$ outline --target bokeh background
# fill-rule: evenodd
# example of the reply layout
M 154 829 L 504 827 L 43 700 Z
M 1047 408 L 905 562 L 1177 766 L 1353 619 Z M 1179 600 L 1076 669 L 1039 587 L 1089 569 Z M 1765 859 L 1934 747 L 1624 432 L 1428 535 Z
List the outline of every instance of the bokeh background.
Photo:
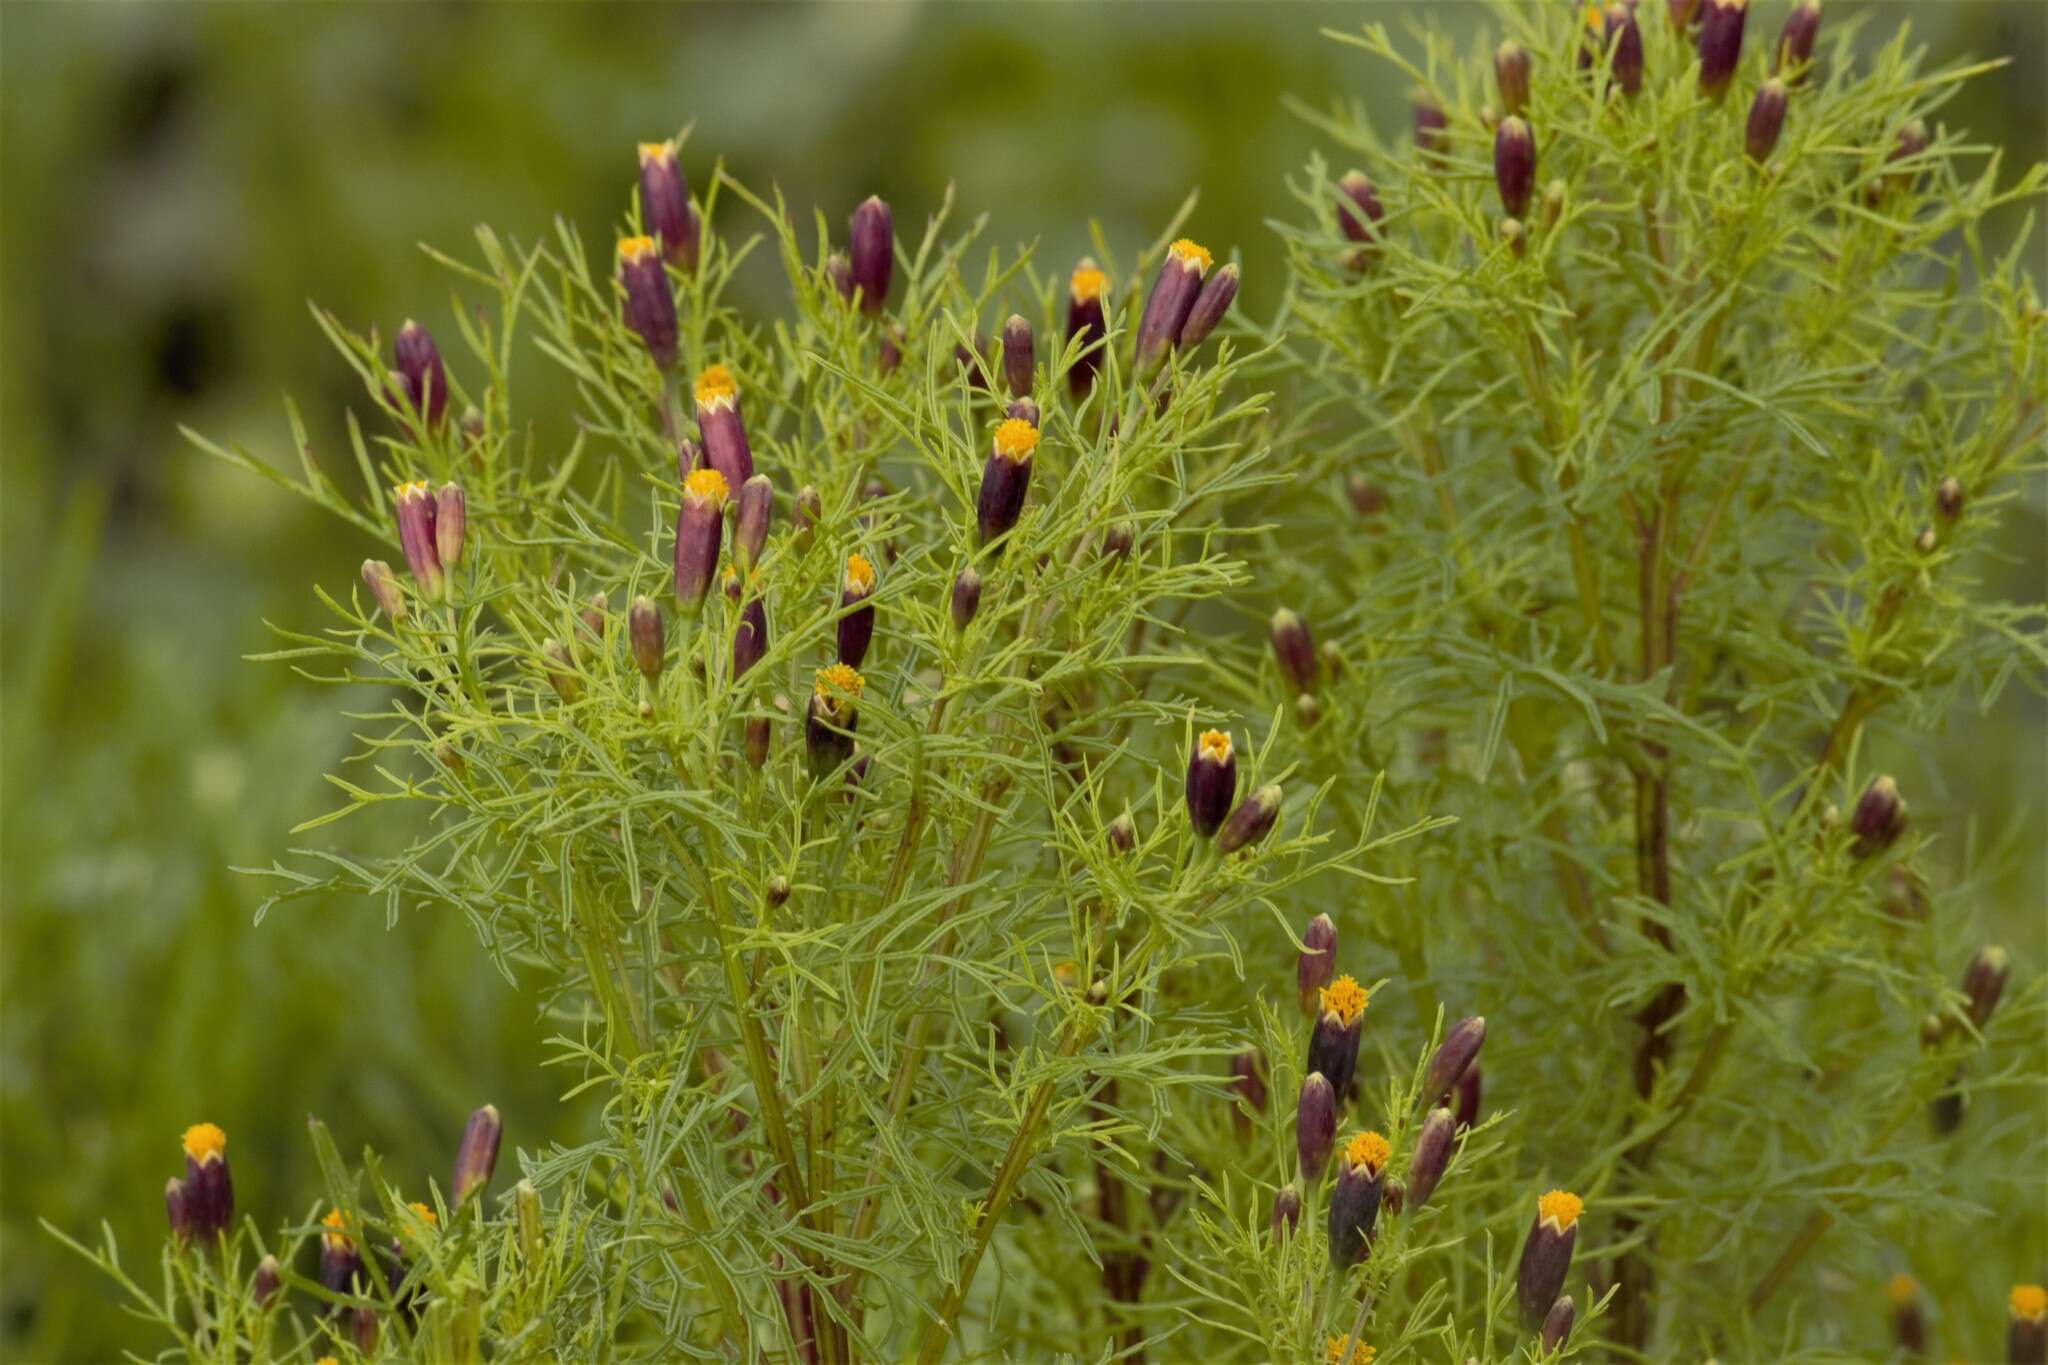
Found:
M 242 657 L 269 647 L 263 623 L 317 627 L 316 581 L 345 593 L 367 548 L 342 527 L 184 444 L 181 422 L 288 463 L 284 392 L 297 396 L 318 450 L 341 453 L 354 383 L 308 317 L 309 299 L 388 336 L 409 315 L 453 337 L 450 283 L 416 244 L 466 251 L 476 222 L 530 241 L 562 214 L 602 244 L 627 202 L 636 143 L 696 122 L 684 164 L 701 187 L 712 158 L 838 223 L 860 197 L 883 193 L 908 233 L 954 184 L 965 214 L 989 213 L 996 240 L 1041 242 L 1055 268 L 1085 249 L 1090 218 L 1128 255 L 1198 186 L 1201 239 L 1246 260 L 1248 307 L 1268 312 L 1280 256 L 1261 222 L 1295 212 L 1284 183 L 1319 141 L 1282 103 L 1360 100 L 1386 128 L 1406 119 L 1399 78 L 1317 33 L 1369 19 L 1436 23 L 1480 42 L 1478 4 L 610 6 L 44 4 L 0 2 L 0 536 L 0 1349 L 7 1360 L 104 1359 L 140 1341 L 103 1282 L 35 1227 L 40 1216 L 83 1235 L 105 1218 L 148 1278 L 182 1126 L 203 1117 L 227 1127 L 242 1203 L 270 1225 L 307 1209 L 317 1190 L 303 1116 L 322 1115 L 347 1151 L 375 1143 L 395 1173 L 444 1174 L 464 1113 L 488 1098 L 502 1107 L 513 1144 L 573 1135 L 589 1117 L 556 1101 L 571 1078 L 541 1067 L 545 1031 L 530 1002 L 488 969 L 464 922 L 357 903 L 298 904 L 252 926 L 262 889 L 230 868 L 266 864 L 331 796 L 320 778 L 350 751 L 349 696 Z M 2044 716 L 2026 688 L 2012 688 L 1994 716 L 1960 719 L 1939 742 L 1943 780 L 1984 812 L 1983 839 L 2017 847 L 1986 908 L 2028 971 L 2040 969 L 2044 936 Z M 1908 18 L 1935 54 L 2012 57 L 1944 113 L 2024 163 L 2048 156 L 2048 7 L 2031 0 L 1884 5 L 1829 0 L 1830 25 L 1860 12 L 1871 37 Z M 2011 598 L 2041 599 L 2045 504 L 2037 483 L 2014 511 L 2005 554 L 1982 569 Z M 566 415 L 567 398 L 536 363 L 521 374 L 526 414 Z M 781 305 L 765 270 L 743 302 L 765 314 Z M 1785 4 L 1757 0 L 1752 29 L 1774 34 Z M 364 850 L 388 835 L 368 820 L 337 836 Z M 2010 242 L 2018 212 L 1993 225 Z

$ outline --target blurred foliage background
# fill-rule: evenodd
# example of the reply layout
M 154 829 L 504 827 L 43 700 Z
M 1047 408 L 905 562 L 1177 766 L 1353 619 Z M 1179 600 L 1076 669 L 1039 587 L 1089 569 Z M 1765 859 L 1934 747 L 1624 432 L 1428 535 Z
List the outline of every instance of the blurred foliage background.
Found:
M 1151 238 L 1193 186 L 1200 239 L 1246 260 L 1248 307 L 1273 309 L 1279 256 L 1261 223 L 1294 213 L 1283 183 L 1318 141 L 1282 102 L 1360 100 L 1386 128 L 1407 119 L 1399 79 L 1317 34 L 1368 18 L 1449 25 L 1485 42 L 1479 4 L 619 6 L 7 4 L 0 7 L 0 159 L 7 189 L 0 224 L 0 572 L 0 838 L 0 1353 L 11 1359 L 104 1359 L 137 1341 L 102 1283 L 35 1229 L 40 1216 L 80 1233 L 108 1218 L 136 1264 L 153 1259 L 181 1127 L 203 1117 L 227 1127 L 242 1205 L 267 1226 L 304 1212 L 317 1188 L 301 1120 L 321 1114 L 347 1149 L 375 1143 L 393 1171 L 443 1179 L 464 1114 L 487 1099 L 504 1109 L 513 1144 L 574 1135 L 585 1116 L 556 1102 L 573 1078 L 547 1069 L 534 1005 L 488 969 L 463 922 L 342 903 L 296 907 L 252 928 L 258 891 L 231 866 L 268 863 L 292 826 L 330 804 L 320 776 L 350 752 L 349 697 L 241 658 L 268 647 L 264 619 L 300 629 L 319 619 L 311 584 L 346 593 L 366 548 L 330 520 L 191 451 L 177 423 L 289 461 L 282 393 L 298 396 L 318 450 L 341 456 L 353 383 L 306 313 L 309 299 L 389 336 L 408 315 L 454 339 L 450 284 L 415 243 L 466 253 L 476 222 L 531 241 L 562 213 L 600 245 L 626 207 L 636 143 L 695 121 L 684 164 L 701 191 L 715 156 L 756 189 L 778 184 L 800 215 L 819 207 L 838 231 L 858 198 L 881 192 L 909 237 L 953 182 L 965 214 L 989 213 L 996 241 L 1039 241 L 1053 271 L 1086 249 L 1090 217 L 1126 253 Z M 1944 795 L 1982 813 L 1982 844 L 2015 848 L 1987 906 L 2026 973 L 2041 968 L 2047 886 L 2042 710 L 2014 687 L 1992 716 L 1959 718 L 1937 756 Z M 2048 155 L 2048 7 L 2031 0 L 1862 5 L 1830 0 L 1829 24 L 1859 17 L 1873 38 L 1909 16 L 1935 54 L 2012 57 L 1949 108 L 1949 119 L 2026 163 Z M 2015 511 L 2005 554 L 1982 572 L 2007 597 L 2042 597 L 2045 504 L 2038 483 Z M 521 374 L 525 418 L 558 432 L 567 397 L 537 362 Z M 765 315 L 782 306 L 766 269 L 745 304 Z M 1775 34 L 1784 5 L 1757 0 L 1751 31 Z M 375 824 L 356 820 L 350 846 L 375 844 Z M 2035 273 L 2048 277 L 2048 243 L 2035 236 Z

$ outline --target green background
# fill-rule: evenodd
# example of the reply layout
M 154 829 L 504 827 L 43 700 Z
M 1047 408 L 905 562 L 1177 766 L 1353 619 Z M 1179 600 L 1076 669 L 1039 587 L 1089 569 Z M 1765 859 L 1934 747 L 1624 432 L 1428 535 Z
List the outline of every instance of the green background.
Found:
M 1361 100 L 1385 129 L 1405 121 L 1400 78 L 1317 36 L 1321 26 L 1434 19 L 1481 42 L 1478 5 L 1198 5 L 473 6 L 384 4 L 147 6 L 6 3 L 0 10 L 5 212 L 0 217 L 0 534 L 0 677 L 0 1356 L 97 1360 L 138 1340 L 97 1278 L 34 1227 L 39 1216 L 82 1234 L 110 1219 L 134 1265 L 152 1261 L 180 1129 L 200 1117 L 226 1126 L 242 1205 L 270 1227 L 307 1209 L 317 1190 L 302 1118 L 320 1114 L 347 1151 L 374 1143 L 402 1179 L 443 1179 L 466 1110 L 497 1101 L 514 1146 L 575 1133 L 531 1003 L 489 970 L 465 923 L 351 903 L 299 904 L 252 928 L 259 887 L 229 870 L 280 854 L 290 826 L 328 806 L 321 776 L 350 753 L 349 697 L 241 657 L 268 647 L 263 620 L 303 630 L 321 622 L 311 584 L 346 593 L 367 547 L 343 527 L 189 449 L 177 423 L 289 460 L 283 393 L 298 397 L 320 454 L 345 459 L 343 411 L 361 395 L 308 316 L 309 299 L 388 336 L 409 315 L 454 341 L 449 281 L 414 244 L 466 252 L 473 223 L 531 241 L 561 213 L 601 244 L 625 208 L 636 143 L 696 121 L 684 163 L 701 189 L 712 159 L 835 223 L 869 191 L 890 199 L 908 236 L 953 182 L 965 214 L 988 213 L 996 241 L 1040 241 L 1054 271 L 1085 250 L 1090 217 L 1125 254 L 1153 237 L 1191 187 L 1203 190 L 1194 235 L 1246 261 L 1246 306 L 1271 311 L 1280 256 L 1262 221 L 1296 214 L 1284 181 L 1320 142 L 1281 102 Z M 2018 849 L 1986 909 L 2028 973 L 2043 959 L 2043 713 L 2016 687 L 1991 718 L 1959 718 L 1939 741 L 1948 794 L 1981 812 L 1983 841 Z M 2048 156 L 2048 5 L 2011 2 L 1829 6 L 1830 25 L 1860 12 L 1872 36 L 1909 16 L 1937 56 L 2010 55 L 2015 65 L 1974 85 L 1944 116 L 2025 163 Z M 2006 558 L 1983 571 L 2006 597 L 2042 597 L 2044 509 L 2038 482 L 2012 514 Z M 567 397 L 535 363 L 522 372 L 524 415 L 557 430 Z M 765 258 L 741 298 L 759 315 L 782 304 Z M 1786 5 L 1758 0 L 1751 34 L 1774 34 Z M 381 837 L 367 820 L 329 837 L 361 850 Z

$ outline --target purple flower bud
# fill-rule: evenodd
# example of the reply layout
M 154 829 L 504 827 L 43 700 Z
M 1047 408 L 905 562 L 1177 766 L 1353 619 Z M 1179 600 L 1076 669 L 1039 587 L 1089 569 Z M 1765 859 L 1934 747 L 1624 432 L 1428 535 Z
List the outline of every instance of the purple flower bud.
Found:
M 798 491 L 793 508 L 793 532 L 800 548 L 808 548 L 822 517 L 822 496 L 814 486 L 805 485 Z
M 728 490 L 739 490 L 756 473 L 739 404 L 740 394 L 736 379 L 724 365 L 713 364 L 700 373 L 694 383 L 693 392 L 705 463 L 724 477 Z
M 199 1123 L 185 1129 L 182 1142 L 186 1160 L 186 1174 L 183 1181 L 183 1212 L 192 1235 L 205 1244 L 226 1231 L 232 1222 L 234 1203 L 231 1174 L 225 1154 L 226 1134 L 213 1123 Z M 167 1213 L 173 1212 L 169 1209 L 170 1194 L 166 1189 Z
M 1268 784 L 1257 789 L 1232 812 L 1217 835 L 1216 846 L 1220 854 L 1228 855 L 1261 842 L 1274 827 L 1283 802 L 1283 790 L 1278 784 Z
M 1787 74 L 1791 85 L 1803 85 L 1808 78 L 1822 15 L 1820 0 L 1798 0 L 1782 28 L 1774 54 L 1772 74 Z
M 1929 135 L 1925 122 L 1915 117 L 1901 127 L 1886 161 L 1887 166 L 1919 157 L 1929 147 Z M 1875 187 L 1879 198 L 1886 191 L 1911 189 L 1918 177 L 1916 172 L 1895 172 L 1884 177 Z
M 281 1274 L 279 1264 L 274 1255 L 265 1255 L 259 1262 L 251 1281 L 251 1299 L 258 1312 L 267 1310 L 276 1299 L 281 1286 Z
M 849 258 L 852 282 L 859 295 L 862 311 L 872 318 L 882 311 L 890 289 L 893 266 L 893 221 L 890 207 L 878 197 L 871 196 L 857 207 L 850 219 Z
M 993 450 L 985 466 L 977 502 L 977 517 L 980 540 L 983 545 L 991 544 L 1007 534 L 1019 520 L 1031 478 L 1034 453 L 1039 441 L 1039 432 L 1030 424 L 1018 419 L 1007 419 L 999 426 L 994 438 Z
M 1163 362 L 1193 308 L 1213 259 L 1208 251 L 1189 239 L 1181 238 L 1171 245 L 1141 317 L 1136 339 L 1136 362 L 1140 372 L 1149 372 Z
M 751 597 L 742 610 L 735 631 L 732 648 L 732 677 L 736 681 L 745 675 L 765 654 L 769 641 L 764 603 L 760 597 Z
M 2009 976 L 2010 960 L 2008 952 L 2001 946 L 1992 945 L 1982 948 L 1971 958 L 1962 981 L 1962 989 L 1967 1001 L 1967 1011 L 1972 1024 L 1981 1031 L 1989 1022 L 2001 997 Z
M 755 474 L 742 484 L 738 496 L 734 538 L 735 557 L 750 569 L 757 565 L 770 528 L 773 504 L 773 484 L 765 474 Z
M 648 233 L 657 239 L 668 261 L 690 274 L 696 270 L 700 246 L 700 226 L 695 208 L 689 200 L 687 181 L 678 163 L 676 142 L 672 141 L 638 144 L 641 221 Z
M 172 1177 L 167 1180 L 164 1194 L 167 1220 L 170 1231 L 178 1241 L 184 1242 L 190 1239 L 193 1229 L 191 1212 L 188 1203 L 185 1181 L 178 1177 Z
M 624 324 L 639 336 L 657 367 L 665 371 L 673 365 L 677 355 L 678 322 L 675 304 L 657 244 L 652 237 L 640 236 L 622 239 L 618 245 L 618 280 L 623 294 L 622 317 Z
M 1283 607 L 1277 610 L 1270 619 L 1270 636 L 1273 652 L 1282 672 L 1297 693 L 1311 690 L 1316 682 L 1317 658 L 1313 641 L 1307 627 L 1295 613 Z
M 1562 1291 L 1570 1264 L 1583 1203 L 1575 1194 L 1555 1189 L 1539 1198 L 1537 1217 L 1532 1224 L 1522 1253 L 1517 1278 L 1518 1305 L 1525 1325 L 1533 1330 L 1541 1324 Z
M 700 607 L 717 570 L 723 527 L 723 514 L 729 484 L 715 467 L 696 470 L 685 480 L 678 516 L 674 555 L 675 589 L 679 602 L 691 611 Z
M 1114 563 L 1128 558 L 1135 544 L 1136 528 L 1130 521 L 1120 521 L 1113 524 L 1103 533 L 1102 556 Z
M 1364 1012 L 1368 1003 L 1368 993 L 1349 974 L 1338 977 L 1330 986 L 1318 991 L 1319 1010 L 1309 1043 L 1305 1070 L 1319 1072 L 1329 1080 L 1340 1104 L 1348 1103 L 1352 1093 Z
M 1430 1111 L 1419 1130 L 1407 1176 L 1407 1198 L 1410 1206 L 1419 1211 L 1427 1202 L 1444 1175 L 1455 1141 L 1457 1122 L 1450 1109 L 1438 1105 Z
M 322 1221 L 320 1267 L 319 1278 L 323 1287 L 336 1294 L 353 1294 L 359 1292 L 363 1286 L 365 1268 L 354 1238 L 347 1233 L 350 1221 L 339 1208 L 331 1210 Z
M 495 1169 L 502 1133 L 502 1125 L 499 1113 L 494 1106 L 488 1104 L 471 1113 L 459 1142 L 454 1162 L 451 1186 L 454 1202 L 459 1205 L 474 1192 L 480 1192 L 490 1181 Z
M 978 613 L 982 589 L 982 577 L 970 566 L 962 569 L 952 585 L 950 605 L 951 617 L 956 628 L 964 631 Z
M 1886 1286 L 1886 1295 L 1891 1308 L 1891 1322 L 1895 1339 L 1907 1356 L 1916 1358 L 1925 1354 L 1926 1346 L 1926 1324 L 1920 1301 L 1920 1287 L 1911 1275 L 1901 1273 L 1891 1277 Z
M 659 677 L 665 662 L 665 626 L 657 604 L 649 597 L 642 595 L 634 598 L 629 607 L 628 619 L 630 648 L 636 665 L 644 676 L 651 681 Z
M 1076 402 L 1086 397 L 1102 364 L 1102 343 L 1106 336 L 1106 322 L 1103 299 L 1108 287 L 1107 276 L 1092 259 L 1084 257 L 1071 274 L 1066 334 L 1070 346 L 1078 337 L 1083 345 L 1069 372 L 1070 391 Z
M 1291 1235 L 1298 1227 L 1301 1219 L 1302 1205 L 1300 1192 L 1291 1184 L 1281 1188 L 1276 1195 L 1270 1221 L 1272 1234 L 1277 1239 Z
M 1181 350 L 1191 350 L 1201 345 L 1220 323 L 1234 300 L 1239 287 L 1240 271 L 1237 263 L 1230 263 L 1218 270 L 1203 287 L 1181 328 L 1176 344 Z
M 1702 92 L 1712 98 L 1719 98 L 1727 89 L 1739 64 L 1747 13 L 1747 0 L 1704 0 L 1698 44 L 1700 60 L 1699 86 Z
M 1745 151 L 1750 160 L 1759 164 L 1768 161 L 1781 135 L 1787 108 L 1787 90 L 1782 80 L 1772 77 L 1758 88 L 1748 115 L 1745 140 Z
M 1512 39 L 1501 42 L 1494 55 L 1494 67 L 1502 111 L 1505 115 L 1518 116 L 1525 112 L 1528 104 L 1531 61 L 1528 52 Z
M 1604 14 L 1604 39 L 1611 53 L 1611 72 L 1615 84 L 1629 97 L 1637 95 L 1642 87 L 1644 68 L 1644 52 L 1642 38 L 1632 4 L 1609 4 Z
M 1328 1080 L 1319 1073 L 1311 1072 L 1304 1080 L 1299 1093 L 1297 1108 L 1297 1153 L 1303 1178 L 1311 1182 L 1320 1178 L 1333 1148 L 1336 1120 L 1336 1096 Z
M 856 706 L 865 682 L 857 671 L 843 664 L 836 664 L 818 671 L 806 718 L 805 734 L 808 762 L 814 778 L 824 779 L 852 758 L 858 718 Z
M 764 766 L 768 758 L 771 733 L 771 723 L 769 717 L 762 715 L 748 717 L 745 728 L 745 753 L 750 766 L 758 770 Z
M 1319 913 L 1310 922 L 1303 935 L 1303 947 L 1298 957 L 1297 968 L 1298 1002 L 1303 1014 L 1318 1014 L 1319 993 L 1332 981 L 1337 934 L 1334 923 L 1326 913 Z
M 1558 1297 L 1545 1317 L 1541 1329 L 1541 1343 L 1544 1353 L 1553 1353 L 1561 1349 L 1568 1340 L 1575 1322 L 1575 1303 L 1570 1295 Z
M 1896 781 L 1887 774 L 1874 778 L 1861 795 L 1849 821 L 1852 838 L 1851 851 L 1854 857 L 1865 858 L 1887 849 L 1905 829 L 1908 805 L 1899 795 Z
M 362 578 L 376 605 L 394 623 L 402 621 L 406 613 L 406 605 L 401 585 L 389 564 L 385 561 L 366 559 L 361 568 Z
M 1331 1264 L 1340 1274 L 1363 1258 L 1371 1244 L 1382 1198 L 1384 1169 L 1391 1155 L 1390 1145 L 1379 1132 L 1361 1132 L 1347 1144 L 1337 1168 L 1337 1178 L 1330 1197 L 1328 1231 Z
M 2009 1318 L 2007 1351 L 2009 1365 L 2044 1365 L 2048 1360 L 2048 1293 L 2040 1284 L 2023 1284 L 2013 1286 L 2009 1296 Z
M 1458 1126 L 1461 1131 L 1472 1126 L 1478 1122 L 1481 1107 L 1482 1087 L 1482 1075 L 1480 1066 L 1476 1061 L 1469 1065 L 1454 1087 L 1453 1093 L 1446 1098 L 1453 1109 Z
M 1268 1094 L 1263 1072 L 1263 1059 L 1256 1049 L 1238 1053 L 1231 1059 L 1232 1093 L 1243 1105 L 1233 1111 L 1241 1133 L 1248 1128 L 1247 1109 L 1253 1114 L 1262 1114 L 1266 1111 Z
M 1425 161 L 1437 161 L 1447 157 L 1450 147 L 1447 117 L 1434 98 L 1425 92 L 1416 92 L 1413 107 L 1413 127 L 1416 146 Z
M 1110 848 L 1116 853 L 1127 854 L 1134 850 L 1136 842 L 1135 822 L 1127 810 L 1115 818 L 1109 826 L 1107 836 Z
M 595 658 L 602 649 L 608 613 L 608 599 L 604 593 L 591 594 L 578 614 L 580 629 L 577 642 L 580 656 L 586 660 Z
M 1001 335 L 1003 363 L 1006 382 L 1013 399 L 1027 399 L 1031 396 L 1035 367 L 1035 346 L 1031 325 L 1020 315 L 1013 314 L 1005 323 Z
M 828 255 L 825 268 L 827 277 L 836 292 L 846 301 L 850 303 L 854 297 L 855 286 L 853 281 L 850 262 L 845 252 L 835 250 Z
M 435 342 L 426 329 L 413 320 L 406 320 L 394 341 L 394 359 L 405 397 L 414 413 L 422 417 L 427 426 L 437 428 L 444 418 L 449 396 L 447 373 Z
M 1481 1017 L 1469 1017 L 1458 1021 L 1448 1033 L 1429 1063 L 1424 1080 L 1423 1095 L 1432 1099 L 1448 1094 L 1460 1079 L 1479 1053 L 1485 1034 L 1485 1020 Z
M 1965 503 L 1965 489 L 1960 480 L 1952 475 L 1943 479 L 1935 490 L 1935 505 L 1937 513 L 1944 522 L 1953 523 L 1961 516 Z
M 1207 730 L 1200 735 L 1197 746 L 1190 758 L 1185 781 L 1186 802 L 1194 832 L 1203 839 L 1213 836 L 1222 824 L 1234 801 L 1236 784 L 1236 764 L 1232 740 L 1227 732 Z
M 1518 219 L 1525 214 L 1533 195 L 1537 164 L 1536 150 L 1529 126 L 1520 118 L 1511 116 L 1502 120 L 1495 134 L 1494 162 L 1497 188 L 1504 210 L 1508 216 Z
M 872 564 L 863 556 L 855 554 L 848 558 L 842 579 L 840 606 L 843 613 L 838 619 L 836 643 L 839 662 L 857 670 L 863 665 L 872 639 L 875 621 L 875 609 L 870 599 L 875 589 L 877 576 Z
M 741 587 L 738 571 L 732 563 L 727 562 L 722 570 L 721 579 L 721 589 L 725 598 L 736 604 L 740 601 Z
M 461 561 L 466 525 L 466 500 L 464 492 L 459 485 L 449 481 L 437 493 L 434 532 L 437 557 L 444 570 L 453 568 Z
M 1360 244 L 1360 249 L 1350 256 L 1347 263 L 1354 269 L 1362 269 L 1376 256 L 1380 239 L 1379 225 L 1384 216 L 1384 208 L 1370 179 L 1362 171 L 1350 170 L 1339 180 L 1337 217 L 1340 230 L 1347 240 Z
M 438 555 L 435 530 L 436 502 L 426 482 L 422 480 L 406 483 L 395 490 L 395 512 L 402 548 L 411 573 L 421 594 L 432 601 L 445 596 L 446 582 Z
M 548 681 L 564 704 L 574 704 L 582 697 L 582 685 L 568 646 L 558 639 L 550 639 L 543 643 L 543 668 Z

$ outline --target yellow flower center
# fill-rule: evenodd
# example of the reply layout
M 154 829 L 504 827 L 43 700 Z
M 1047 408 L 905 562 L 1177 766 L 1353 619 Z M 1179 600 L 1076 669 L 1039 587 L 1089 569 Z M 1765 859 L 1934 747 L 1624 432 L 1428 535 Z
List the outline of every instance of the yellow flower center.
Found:
M 1212 256 L 1208 250 L 1190 239 L 1183 238 L 1174 242 L 1169 249 L 1171 256 L 1186 266 L 1192 267 L 1198 275 L 1205 275 L 1212 264 Z
M 873 590 L 876 582 L 876 573 L 870 561 L 860 554 L 852 554 L 847 561 L 844 578 L 844 592 L 860 596 L 864 596 Z
M 1889 1301 L 1895 1305 L 1903 1305 L 1913 1299 L 1918 1291 L 1917 1281 L 1909 1274 L 1900 1273 L 1891 1277 L 1887 1284 L 1885 1292 Z
M 814 689 L 817 696 L 830 700 L 839 697 L 858 699 L 864 687 L 864 677 L 852 667 L 843 663 L 838 663 L 818 670 L 815 676 Z
M 1355 1341 L 1348 1336 L 1342 1337 L 1330 1336 L 1328 1340 L 1326 1355 L 1326 1365 L 1370 1365 L 1376 1354 L 1376 1347 Z
M 2038 1284 L 2023 1284 L 2012 1287 L 2009 1298 L 2010 1309 L 2013 1316 L 2037 1322 L 2048 1316 L 2048 1290 Z
M 707 466 L 693 471 L 684 481 L 684 491 L 686 496 L 699 503 L 709 502 L 721 506 L 728 496 L 729 487 L 725 478 L 718 470 Z
M 1351 975 L 1345 975 L 1338 978 L 1328 987 L 1319 990 L 1322 1011 L 1327 1014 L 1335 1014 L 1342 1025 L 1348 1027 L 1361 1016 L 1368 1004 L 1368 993 Z
M 730 404 L 736 400 L 739 392 L 737 382 L 730 370 L 722 364 L 713 364 L 702 371 L 696 378 L 693 391 L 696 403 L 700 406 L 713 406 L 721 403 Z
M 438 1217 L 434 1210 L 423 1202 L 415 1201 L 408 1205 L 409 1209 L 428 1225 L 438 1227 Z
M 996 432 L 994 444 L 997 453 L 1014 462 L 1021 463 L 1032 455 L 1039 441 L 1039 432 L 1027 421 L 1015 417 L 1002 422 Z
M 645 235 L 623 238 L 618 243 L 618 255 L 622 261 L 635 264 L 653 257 L 658 252 L 654 239 Z
M 1073 272 L 1070 279 L 1070 296 L 1075 303 L 1086 303 L 1100 298 L 1107 290 L 1108 278 L 1105 272 L 1088 260 L 1084 260 Z
M 1375 1172 L 1383 1169 L 1391 1155 L 1391 1148 L 1387 1139 L 1380 1133 L 1368 1130 L 1358 1133 L 1347 1145 L 1344 1158 L 1352 1166 L 1363 1166 Z
M 352 1245 L 351 1239 L 343 1230 L 349 1227 L 349 1221 L 341 1210 L 337 1208 L 331 1210 L 322 1220 L 323 1227 L 329 1229 L 322 1234 L 324 1242 L 331 1248 L 338 1249 Z
M 645 142 L 638 144 L 639 161 L 644 165 L 651 161 L 672 161 L 675 153 L 675 144 L 673 140 L 658 142 Z
M 1229 733 L 1211 729 L 1202 733 L 1198 741 L 1198 756 L 1220 764 L 1231 759 L 1233 752 L 1232 740 Z
M 1559 1232 L 1569 1229 L 1575 1225 L 1583 1210 L 1583 1202 L 1577 1195 L 1561 1190 L 1552 1190 L 1539 1198 L 1539 1217 L 1542 1222 L 1552 1226 Z
M 226 1135 L 220 1127 L 210 1122 L 203 1122 L 187 1127 L 182 1138 L 184 1152 L 194 1161 L 202 1164 L 224 1158 Z

